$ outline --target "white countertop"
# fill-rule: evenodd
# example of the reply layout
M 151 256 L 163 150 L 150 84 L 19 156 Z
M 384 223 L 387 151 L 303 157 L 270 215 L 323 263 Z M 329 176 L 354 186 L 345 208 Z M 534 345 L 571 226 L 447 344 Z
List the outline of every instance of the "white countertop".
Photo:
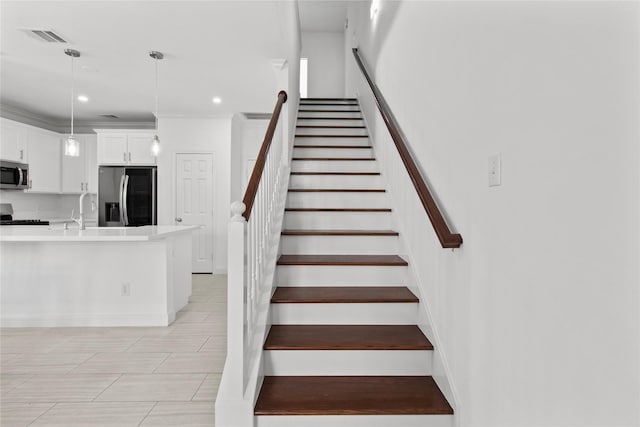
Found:
M 85 230 L 80 230 L 76 227 L 66 230 L 59 228 L 53 228 L 45 226 L 0 226 L 0 242 L 116 242 L 139 241 L 147 241 L 163 239 L 179 233 L 191 232 L 199 228 L 198 226 L 182 226 L 163 225 L 159 226 L 125 227 L 89 227 Z

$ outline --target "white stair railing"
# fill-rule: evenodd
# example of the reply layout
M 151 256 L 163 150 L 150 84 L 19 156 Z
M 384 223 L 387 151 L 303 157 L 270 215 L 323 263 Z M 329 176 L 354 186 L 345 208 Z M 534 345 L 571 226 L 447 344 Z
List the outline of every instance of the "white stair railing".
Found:
M 277 126 L 282 107 L 288 98 L 286 92 L 280 91 L 277 102 L 242 202 L 238 201 L 231 204 L 232 217 L 228 229 L 228 293 L 227 356 L 221 386 L 224 390 L 227 399 L 245 402 L 246 410 L 252 409 L 253 400 L 257 387 L 262 346 L 266 332 L 269 302 L 273 286 L 279 239 L 287 187 L 289 149 L 286 142 L 271 144 L 276 134 L 286 141 L 287 137 Z

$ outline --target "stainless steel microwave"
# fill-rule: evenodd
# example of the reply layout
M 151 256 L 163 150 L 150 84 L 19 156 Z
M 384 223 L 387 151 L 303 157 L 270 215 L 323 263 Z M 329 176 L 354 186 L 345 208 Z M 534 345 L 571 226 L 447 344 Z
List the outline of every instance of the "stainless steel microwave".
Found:
M 13 189 L 14 190 L 18 190 L 27 189 L 29 180 L 28 169 L 28 165 L 26 164 L 2 160 L 0 160 L 0 175 L 1 173 L 0 189 L 7 190 Z

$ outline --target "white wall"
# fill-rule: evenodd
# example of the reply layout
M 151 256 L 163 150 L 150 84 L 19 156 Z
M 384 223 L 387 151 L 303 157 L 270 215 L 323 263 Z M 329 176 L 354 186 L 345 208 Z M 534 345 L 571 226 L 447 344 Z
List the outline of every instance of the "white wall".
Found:
M 216 118 L 185 118 L 159 117 L 159 135 L 163 149 L 158 159 L 158 224 L 174 224 L 175 212 L 175 201 L 176 153 L 213 153 L 213 243 L 214 273 L 225 273 L 227 268 L 227 224 L 230 213 L 229 209 L 230 205 L 231 125 L 231 116 Z
M 230 161 L 230 198 L 232 201 L 241 200 L 243 196 L 244 189 L 242 186 L 241 178 L 242 158 L 242 127 L 245 121 L 246 120 L 242 114 L 235 114 L 232 119 L 231 134 Z
M 409 232 L 404 234 L 419 261 L 416 265 L 458 396 L 457 412 L 461 426 L 640 426 L 639 239 L 640 235 L 639 18 L 637 2 L 379 2 L 379 15 L 370 20 L 370 2 L 350 2 L 348 44 L 358 45 L 450 220 L 465 241 L 461 250 L 440 250 L 425 214 L 416 215 L 412 188 L 395 192 L 396 210 Z M 358 93 L 377 144 L 392 144 L 352 60 L 347 66 L 347 95 Z M 487 157 L 502 154 L 502 187 L 487 187 Z M 386 178 L 399 182 L 398 173 L 387 170 Z
M 235 201 L 243 199 L 249 177 L 252 172 L 254 164 L 263 141 L 269 122 L 267 119 L 255 119 L 249 120 L 238 114 L 233 120 L 234 131 L 232 153 L 232 164 L 231 177 L 232 187 L 231 200 Z M 273 143 L 280 143 L 280 135 L 274 135 Z
M 297 2 L 286 3 L 287 7 L 286 11 L 287 23 L 286 29 L 287 51 L 289 65 L 288 70 L 288 99 L 286 104 L 286 108 L 288 120 L 289 148 L 291 153 L 293 145 L 296 131 L 295 125 L 297 118 L 297 113 L 300 96 L 299 90 L 300 78 L 301 38 L 298 4 Z
M 345 85 L 344 80 L 344 33 L 324 32 L 302 32 L 302 41 L 301 56 L 308 58 L 308 97 L 343 97 Z

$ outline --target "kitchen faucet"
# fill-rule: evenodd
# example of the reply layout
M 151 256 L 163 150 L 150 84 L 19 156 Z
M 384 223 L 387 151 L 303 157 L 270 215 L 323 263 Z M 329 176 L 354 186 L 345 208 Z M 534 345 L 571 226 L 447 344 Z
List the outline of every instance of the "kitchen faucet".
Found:
M 72 218 L 76 223 L 78 223 L 80 231 L 81 230 L 85 230 L 84 213 L 84 209 L 83 205 L 84 197 L 89 193 L 87 192 L 82 192 L 80 196 L 79 197 L 79 217 L 78 219 Z

